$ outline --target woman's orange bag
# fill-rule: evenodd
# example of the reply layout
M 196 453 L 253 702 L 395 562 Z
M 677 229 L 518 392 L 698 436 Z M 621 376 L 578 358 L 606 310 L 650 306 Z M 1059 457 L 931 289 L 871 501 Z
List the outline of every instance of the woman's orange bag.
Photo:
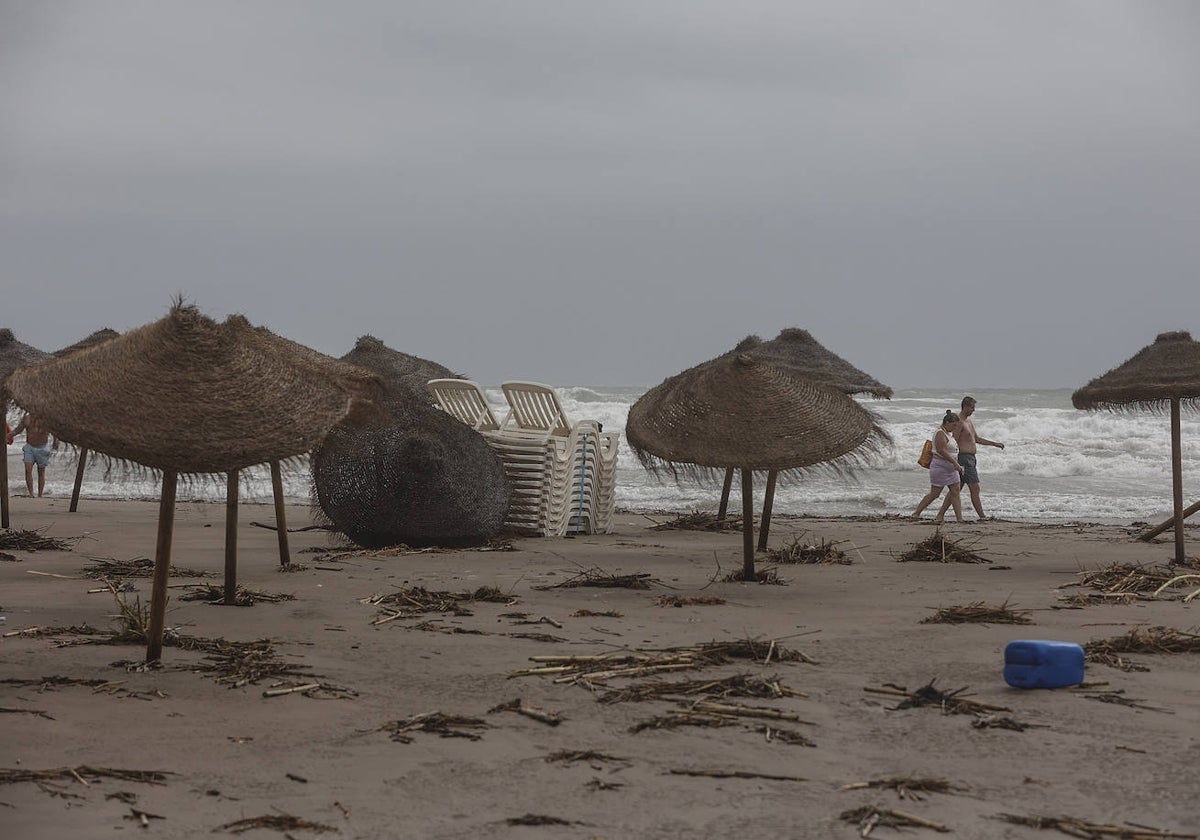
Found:
M 932 461 L 933 453 L 933 445 L 932 441 L 927 439 L 924 443 L 922 450 L 917 462 L 922 468 L 929 468 Z

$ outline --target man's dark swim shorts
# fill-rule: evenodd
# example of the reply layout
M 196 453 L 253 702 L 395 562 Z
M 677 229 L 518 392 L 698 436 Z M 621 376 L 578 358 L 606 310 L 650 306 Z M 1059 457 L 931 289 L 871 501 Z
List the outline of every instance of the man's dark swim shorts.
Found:
M 969 485 L 981 483 L 977 469 L 977 460 L 976 453 L 959 453 L 958 458 L 959 463 L 964 467 L 962 478 L 962 482 Z

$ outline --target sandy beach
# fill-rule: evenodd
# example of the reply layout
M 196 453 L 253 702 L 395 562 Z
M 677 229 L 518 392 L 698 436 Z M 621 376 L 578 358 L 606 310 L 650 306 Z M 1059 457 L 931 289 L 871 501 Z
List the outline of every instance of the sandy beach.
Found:
M 842 814 L 865 807 L 879 814 L 869 837 L 893 837 L 892 811 L 928 822 L 905 833 L 933 837 L 937 825 L 962 838 L 1064 836 L 997 818 L 1002 814 L 1148 826 L 1192 837 L 1200 830 L 1195 772 L 1200 759 L 1200 655 L 1128 655 L 1149 670 L 1128 671 L 1089 662 L 1083 688 L 1023 691 L 1004 685 L 1003 647 L 1013 639 L 1097 640 L 1153 625 L 1193 631 L 1200 602 L 1158 598 L 1067 609 L 1081 572 L 1119 563 L 1165 564 L 1170 543 L 1145 544 L 1116 525 L 950 524 L 945 531 L 991 563 L 898 562 L 899 555 L 934 531 L 929 521 L 784 518 L 772 524 L 773 547 L 799 537 L 836 543 L 852 563 L 779 566 L 785 586 L 721 582 L 740 565 L 741 534 L 652 529 L 671 517 L 619 514 L 614 533 L 568 539 L 512 539 L 512 550 L 336 555 L 325 531 L 290 533 L 295 571 L 280 572 L 274 532 L 249 523 L 271 521 L 268 505 L 241 507 L 239 584 L 252 590 L 295 598 L 234 608 L 181 599 L 199 584 L 221 585 L 225 506 L 184 502 L 177 511 L 168 624 L 186 637 L 244 643 L 266 639 L 286 673 L 231 687 L 206 649 L 166 648 L 161 670 L 137 670 L 145 649 L 64 628 L 115 629 L 116 597 L 83 570 L 153 555 L 156 503 L 85 499 L 73 515 L 64 499 L 14 498 L 12 526 L 76 543 L 73 551 L 15 551 L 0 566 L 0 772 L 41 772 L 37 780 L 0 784 L 0 837 L 27 840 L 107 837 L 123 831 L 168 838 L 222 835 L 379 838 L 555 837 L 588 838 L 860 837 L 863 827 Z M 654 654 L 677 667 L 646 675 L 514 674 L 549 664 L 533 657 Z M 739 677 L 779 688 L 780 698 L 678 692 L 667 699 L 612 698 L 607 692 L 662 683 Z M 940 609 L 983 602 L 1028 612 L 1032 625 L 921 623 Z M 504 600 L 459 602 L 454 612 L 420 611 L 396 595 L 415 587 L 452 594 L 498 589 Z M 894 708 L 928 682 L 992 708 L 952 715 L 937 707 Z M 769 707 L 765 717 L 707 715 L 724 726 L 665 726 L 673 712 L 720 711 L 720 706 Z M 590 570 L 595 575 L 643 575 L 650 588 L 556 587 Z M 710 661 L 697 654 L 706 643 L 752 642 L 763 657 Z M 951 791 L 901 796 L 887 778 L 944 779 Z M 418 728 L 434 712 L 476 720 L 444 737 Z M 151 580 L 141 576 L 120 597 L 148 602 Z M 662 596 L 724 601 L 663 607 Z M 132 778 L 89 776 L 84 767 L 133 772 Z M 291 507 L 289 526 L 310 524 L 308 508 Z M 316 683 L 310 692 L 263 693 Z M 515 700 L 529 712 L 494 710 Z

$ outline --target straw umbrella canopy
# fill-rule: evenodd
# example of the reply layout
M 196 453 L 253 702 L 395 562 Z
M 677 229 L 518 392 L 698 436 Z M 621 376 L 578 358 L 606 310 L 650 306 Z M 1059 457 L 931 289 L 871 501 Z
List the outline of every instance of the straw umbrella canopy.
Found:
M 1185 405 L 1192 410 L 1200 407 L 1200 344 L 1186 331 L 1162 333 L 1150 344 L 1121 365 L 1094 379 L 1072 394 L 1072 403 L 1077 409 L 1086 410 L 1104 409 L 1117 411 L 1136 410 L 1161 411 L 1169 407 L 1171 418 L 1173 496 L 1175 535 L 1175 562 L 1184 563 L 1183 522 L 1186 515 L 1183 508 L 1181 440 L 1181 407 Z M 1194 512 L 1198 506 L 1193 506 L 1189 512 Z
M 1 383 L 16 369 L 41 362 L 49 358 L 48 354 L 16 339 L 11 328 L 0 328 L 0 413 L 7 415 L 9 398 Z M 8 477 L 7 457 L 0 458 L 0 527 L 6 528 L 10 527 L 9 514 Z
M 806 330 L 798 328 L 784 328 L 774 340 L 764 341 L 754 334 L 740 341 L 731 354 L 746 353 L 752 357 L 787 368 L 809 380 L 829 386 L 847 395 L 866 394 L 879 399 L 891 399 L 893 390 L 823 346 Z M 777 476 L 768 472 L 762 521 L 760 526 L 759 549 L 764 551 L 767 546 L 774 492 Z M 733 470 L 727 470 L 718 515 L 723 518 L 727 509 L 733 474 Z
M 625 435 L 642 464 L 652 471 L 666 469 L 678 477 L 681 472 L 702 478 L 717 471 L 732 468 L 742 471 L 745 577 L 754 576 L 752 472 L 799 473 L 819 465 L 837 469 L 855 464 L 890 440 L 871 413 L 836 389 L 803 378 L 790 369 L 742 353 L 727 354 L 679 373 L 647 392 L 630 408 Z
M 435 362 L 389 348 L 379 339 L 370 335 L 363 335 L 357 341 L 353 350 L 341 357 L 343 361 L 377 373 L 383 382 L 385 393 L 384 406 L 393 411 L 414 400 L 424 404 L 431 404 L 431 396 L 425 384 L 433 379 L 464 377 Z
M 141 465 L 163 473 L 147 660 L 158 659 L 161 652 L 177 476 L 235 472 L 246 466 L 287 460 L 311 451 L 340 420 L 379 410 L 369 399 L 381 392 L 374 375 L 316 354 L 236 317 L 221 325 L 180 301 L 165 318 L 92 347 L 12 374 L 7 382 L 16 403 L 42 418 L 65 442 L 94 450 L 113 460 Z
M 313 454 L 311 460 L 316 497 L 324 515 L 344 534 L 362 547 L 378 548 L 400 544 L 412 546 L 459 546 L 480 544 L 499 533 L 509 510 L 510 486 L 503 466 L 482 435 L 446 413 L 417 401 L 397 408 L 387 424 L 348 421 L 337 426 Z

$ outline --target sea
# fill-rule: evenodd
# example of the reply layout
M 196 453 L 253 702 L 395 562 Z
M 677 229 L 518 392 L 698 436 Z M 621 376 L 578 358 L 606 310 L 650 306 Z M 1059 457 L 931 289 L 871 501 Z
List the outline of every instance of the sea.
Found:
M 983 389 L 970 392 L 978 401 L 974 422 L 981 436 L 1005 443 L 1005 450 L 981 446 L 979 456 L 983 504 L 988 515 L 1017 521 L 1122 523 L 1163 521 L 1172 508 L 1170 416 L 1160 412 L 1082 412 L 1071 407 L 1070 390 Z M 910 513 L 929 488 L 926 471 L 915 463 L 925 439 L 931 437 L 946 409 L 958 410 L 962 392 L 932 389 L 898 390 L 891 400 L 859 399 L 893 437 L 893 446 L 847 476 L 816 470 L 778 485 L 773 509 L 778 515 L 863 516 Z M 617 474 L 616 503 L 619 510 L 668 514 L 717 509 L 721 486 L 648 474 L 631 451 L 623 433 L 629 408 L 646 389 L 641 387 L 557 386 L 567 418 L 600 420 L 605 431 L 622 433 Z M 157 499 L 158 485 L 153 476 L 92 463 L 86 470 L 82 493 L 84 498 Z M 1185 505 L 1200 498 L 1200 413 L 1184 410 L 1182 424 L 1182 453 Z M 58 498 L 70 495 L 76 468 L 74 453 L 63 451 L 54 458 L 47 474 L 47 493 Z M 263 466 L 243 471 L 241 492 L 244 501 L 270 501 L 270 472 Z M 214 501 L 224 500 L 224 478 L 191 480 L 179 489 L 179 499 Z M 310 479 L 304 463 L 291 464 L 284 473 L 285 494 L 295 503 L 310 502 Z M 10 493 L 24 493 L 20 439 L 8 448 Z M 498 387 L 485 389 L 499 417 L 505 415 L 504 396 Z M 730 506 L 738 510 L 741 492 L 736 488 Z M 756 509 L 761 508 L 761 479 L 756 488 Z M 974 517 L 964 492 L 964 516 Z

